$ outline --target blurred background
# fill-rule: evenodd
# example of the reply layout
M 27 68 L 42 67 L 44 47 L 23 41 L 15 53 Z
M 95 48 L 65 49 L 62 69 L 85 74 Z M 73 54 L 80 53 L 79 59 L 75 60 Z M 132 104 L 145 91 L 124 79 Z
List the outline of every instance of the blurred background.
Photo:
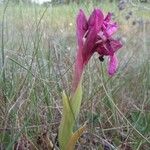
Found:
M 111 78 L 107 73 L 107 57 L 104 62 L 100 62 L 96 53 L 86 68 L 84 79 L 84 92 L 80 114 L 75 127 L 75 130 L 88 121 L 88 128 L 76 145 L 76 149 L 81 150 L 85 149 L 89 150 L 146 150 L 150 149 L 150 48 L 150 0 L 48 0 L 1 0 L 0 3 L 0 97 L 0 150 L 19 149 L 19 150 L 34 149 L 48 150 L 53 148 L 59 149 L 57 137 L 58 127 L 60 122 L 62 110 L 61 92 L 65 90 L 69 95 L 71 87 L 73 68 L 76 51 L 76 37 L 75 20 L 79 9 L 83 9 L 88 17 L 94 8 L 99 8 L 103 11 L 105 15 L 109 12 L 113 12 L 113 18 L 119 25 L 119 30 L 114 36 L 122 41 L 123 45 L 122 49 L 118 51 L 119 67 L 117 74 Z

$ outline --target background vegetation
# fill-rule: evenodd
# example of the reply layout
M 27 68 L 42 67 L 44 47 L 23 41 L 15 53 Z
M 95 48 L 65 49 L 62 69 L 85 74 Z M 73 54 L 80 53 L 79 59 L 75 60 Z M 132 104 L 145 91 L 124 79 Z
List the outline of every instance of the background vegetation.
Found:
M 88 130 L 79 141 L 77 145 L 77 149 L 94 149 L 109 150 L 113 149 L 128 150 L 150 150 L 150 58 L 149 49 L 150 43 L 150 2 L 142 3 L 139 1 L 120 2 L 116 1 L 112 2 L 106 1 L 98 2 L 100 1 L 93 1 L 77 3 L 71 2 L 67 5 L 54 2 L 50 5 L 25 4 L 22 2 L 16 4 L 10 1 L 0 5 L 0 47 L 1 51 L 0 56 L 0 149 L 36 149 L 50 149 L 52 144 L 58 150 L 57 133 L 62 110 L 61 95 L 62 90 L 65 90 L 69 95 L 70 91 L 72 78 L 72 69 L 74 62 L 76 49 L 75 26 L 75 21 L 76 15 L 81 7 L 89 15 L 93 8 L 98 7 L 107 13 L 109 11 L 114 13 L 113 18 L 119 23 L 120 27 L 117 37 L 123 41 L 124 45 L 122 49 L 118 52 L 120 64 L 118 72 L 114 77 L 110 78 L 107 74 L 106 68 L 107 64 L 107 59 L 102 64 L 98 59 L 96 53 L 86 68 L 84 83 L 84 94 L 81 112 L 76 125 L 77 128 L 86 121 L 88 122 Z

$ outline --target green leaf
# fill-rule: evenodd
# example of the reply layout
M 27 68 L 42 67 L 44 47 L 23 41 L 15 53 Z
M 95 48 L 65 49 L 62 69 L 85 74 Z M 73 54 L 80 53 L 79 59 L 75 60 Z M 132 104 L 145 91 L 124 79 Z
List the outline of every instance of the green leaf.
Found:
M 68 142 L 72 136 L 73 134 L 73 129 L 75 122 L 76 119 L 79 113 L 81 104 L 82 96 L 82 84 L 81 86 L 82 78 L 73 96 L 70 97 L 72 98 L 68 98 L 66 94 L 65 93 L 65 92 L 62 93 L 63 107 L 62 119 L 60 124 L 59 133 L 59 142 L 61 149 L 62 150 L 66 150 Z
M 76 119 L 79 113 L 82 99 L 82 78 L 81 81 L 80 81 L 78 86 L 74 94 L 71 98 L 71 104 L 72 108 L 71 106 L 73 113 L 75 119 Z
M 71 112 L 69 101 L 70 101 L 64 92 L 62 94 L 63 104 L 63 108 L 62 119 L 60 124 L 59 133 L 59 143 L 62 150 L 65 150 L 65 145 L 66 147 L 67 143 L 72 135 L 73 130 L 71 129 L 73 129 L 73 125 L 74 121 L 72 120 L 74 120 L 73 116 Z

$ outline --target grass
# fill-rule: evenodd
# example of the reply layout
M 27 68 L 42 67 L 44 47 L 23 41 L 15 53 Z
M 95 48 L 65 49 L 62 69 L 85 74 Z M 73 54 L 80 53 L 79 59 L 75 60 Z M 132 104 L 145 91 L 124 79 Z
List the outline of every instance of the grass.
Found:
M 35 146 L 42 149 L 48 143 L 45 134 L 49 137 L 53 143 L 57 143 L 56 137 L 62 111 L 61 94 L 62 90 L 66 90 L 70 94 L 72 75 L 72 65 L 73 67 L 76 48 L 75 35 L 75 17 L 80 7 L 83 8 L 88 15 L 95 6 L 102 8 L 105 12 L 110 11 L 115 13 L 115 18 L 120 24 L 120 29 L 118 35 L 124 42 L 124 46 L 119 53 L 120 67 L 117 74 L 112 79 L 108 76 L 106 71 L 107 61 L 100 63 L 96 54 L 92 59 L 86 69 L 84 81 L 84 93 L 81 112 L 79 118 L 79 124 L 76 124 L 77 128 L 86 121 L 89 121 L 88 131 L 83 136 L 77 145 L 78 149 L 105 149 L 102 147 L 113 147 L 113 149 L 126 149 L 141 150 L 149 149 L 150 145 L 150 97 L 149 93 L 150 83 L 149 78 L 150 74 L 149 57 L 148 47 L 150 46 L 149 39 L 149 10 L 143 8 L 150 4 L 140 7 L 129 4 L 125 10 L 120 12 L 117 8 L 116 3 L 110 4 L 106 2 L 104 3 L 84 3 L 80 6 L 74 4 L 49 7 L 47 8 L 42 6 L 32 5 L 13 5 L 9 3 L 8 7 L 1 5 L 0 14 L 1 40 L 0 45 L 1 49 L 0 78 L 0 149 L 13 149 L 14 144 L 23 140 L 29 144 L 31 150 Z M 133 15 L 129 20 L 125 20 L 125 17 L 130 10 L 133 10 Z M 141 22 L 132 25 L 135 19 Z

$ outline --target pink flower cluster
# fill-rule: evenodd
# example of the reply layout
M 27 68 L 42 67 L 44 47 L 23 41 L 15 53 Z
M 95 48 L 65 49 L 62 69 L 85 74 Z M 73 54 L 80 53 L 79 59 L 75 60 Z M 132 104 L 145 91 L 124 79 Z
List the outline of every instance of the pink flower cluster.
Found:
M 73 82 L 73 86 L 75 90 L 79 82 L 85 66 L 88 62 L 92 55 L 96 52 L 99 54 L 100 61 L 101 59 L 102 61 L 104 56 L 109 56 L 108 68 L 108 72 L 110 76 L 114 75 L 117 70 L 118 66 L 118 61 L 115 52 L 123 46 L 119 40 L 115 40 L 112 36 L 117 30 L 118 29 L 118 25 L 114 22 L 111 20 L 112 14 L 110 13 L 109 12 L 105 18 L 103 12 L 99 9 L 94 9 L 94 10 L 87 21 L 87 19 L 83 11 L 81 10 L 80 9 L 78 16 L 77 14 L 76 27 L 78 47 L 75 65 L 75 72 Z

